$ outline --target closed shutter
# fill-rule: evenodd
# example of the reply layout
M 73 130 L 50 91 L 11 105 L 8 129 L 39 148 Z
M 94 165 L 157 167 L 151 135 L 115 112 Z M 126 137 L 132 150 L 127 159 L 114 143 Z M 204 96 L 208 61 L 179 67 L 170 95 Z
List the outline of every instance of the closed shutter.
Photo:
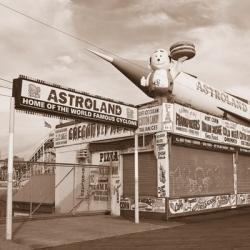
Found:
M 209 195 L 233 193 L 234 190 L 233 185 L 233 157 L 232 153 L 217 152 L 172 145 L 171 149 L 170 158 L 170 197 L 191 197 L 195 195 Z
M 239 155 L 238 159 L 237 172 L 237 189 L 238 193 L 249 193 L 250 191 L 250 156 L 243 155 Z
M 138 160 L 139 158 L 139 195 L 142 196 L 156 196 L 157 194 L 157 164 L 156 159 L 153 152 L 142 152 L 144 153 L 139 153 Z M 123 190 L 124 196 L 134 196 L 134 154 L 124 154 L 123 157 Z

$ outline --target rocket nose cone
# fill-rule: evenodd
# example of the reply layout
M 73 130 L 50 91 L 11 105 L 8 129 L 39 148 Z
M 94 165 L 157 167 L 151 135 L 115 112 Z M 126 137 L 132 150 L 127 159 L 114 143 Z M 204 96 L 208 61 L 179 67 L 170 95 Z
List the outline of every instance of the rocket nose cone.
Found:
M 100 52 L 95 51 L 90 49 L 85 49 L 88 51 L 96 55 L 97 56 L 98 56 L 107 61 L 112 63 L 114 59 L 113 57 L 107 55 Z

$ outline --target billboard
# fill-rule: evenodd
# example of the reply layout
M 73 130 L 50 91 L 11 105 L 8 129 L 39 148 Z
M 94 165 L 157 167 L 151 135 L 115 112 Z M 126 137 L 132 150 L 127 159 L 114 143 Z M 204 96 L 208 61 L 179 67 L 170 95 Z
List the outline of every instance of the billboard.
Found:
M 178 104 L 174 104 L 174 117 L 173 132 L 176 134 L 180 134 L 185 136 L 198 138 L 215 142 L 223 143 L 241 147 L 250 148 L 250 128 L 246 126 L 236 123 L 217 117 L 207 114 L 198 111 Z
M 137 127 L 137 110 L 135 106 L 96 96 L 83 92 L 53 84 L 47 83 L 43 81 L 30 79 L 22 76 L 14 80 L 13 95 L 15 98 L 15 105 L 16 109 L 28 112 L 33 112 L 48 115 L 80 120 L 97 121 L 105 123 L 113 124 L 120 126 L 135 128 Z

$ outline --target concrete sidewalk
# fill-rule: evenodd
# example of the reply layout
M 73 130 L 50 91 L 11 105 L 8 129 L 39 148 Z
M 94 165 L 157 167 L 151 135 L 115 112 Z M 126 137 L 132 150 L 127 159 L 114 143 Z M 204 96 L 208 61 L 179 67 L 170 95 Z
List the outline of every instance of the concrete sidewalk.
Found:
M 30 221 L 14 223 L 13 226 L 13 241 L 8 241 L 4 240 L 5 234 L 5 224 L 0 225 L 0 249 L 2 250 L 31 249 L 56 246 L 61 245 L 110 237 L 141 232 L 166 228 L 176 227 L 184 224 L 180 222 L 143 222 L 139 224 L 135 224 L 132 222 L 119 217 L 112 217 L 108 215 L 93 215 L 91 216 L 72 217 Z

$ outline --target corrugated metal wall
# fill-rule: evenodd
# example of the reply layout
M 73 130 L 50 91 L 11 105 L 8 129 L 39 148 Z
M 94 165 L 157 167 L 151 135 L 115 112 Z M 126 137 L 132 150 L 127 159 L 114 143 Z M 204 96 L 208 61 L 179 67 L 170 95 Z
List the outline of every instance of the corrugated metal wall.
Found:
M 144 153 L 139 153 L 139 195 L 141 196 L 145 195 L 146 196 L 156 196 L 157 194 L 157 162 L 155 156 L 153 152 L 142 152 Z M 124 154 L 123 157 L 123 192 L 124 196 L 134 196 L 134 154 Z
M 250 157 L 245 155 L 239 155 L 238 159 L 237 174 L 237 183 L 238 193 L 249 193 L 250 191 Z
M 172 145 L 171 149 L 170 158 L 170 197 L 181 197 L 199 195 L 211 195 L 229 193 L 234 193 L 233 166 L 233 154 L 231 153 L 217 152 Z

